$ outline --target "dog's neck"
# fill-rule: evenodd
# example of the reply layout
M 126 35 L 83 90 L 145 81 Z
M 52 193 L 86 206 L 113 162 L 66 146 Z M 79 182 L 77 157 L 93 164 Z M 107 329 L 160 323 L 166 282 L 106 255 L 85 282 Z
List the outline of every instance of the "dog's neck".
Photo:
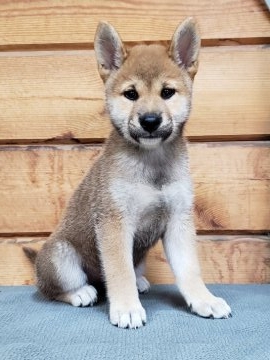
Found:
M 130 143 L 125 139 L 114 129 L 113 129 L 107 142 L 104 154 L 108 161 L 117 162 L 117 167 L 121 172 L 126 173 L 128 177 L 144 177 L 146 181 L 152 182 L 158 186 L 162 186 L 163 184 L 174 180 L 175 177 L 178 177 L 178 170 L 181 166 L 181 163 L 186 163 L 187 156 L 186 141 L 183 136 L 179 136 L 169 143 L 164 143 L 153 149 L 146 149 L 138 145 Z

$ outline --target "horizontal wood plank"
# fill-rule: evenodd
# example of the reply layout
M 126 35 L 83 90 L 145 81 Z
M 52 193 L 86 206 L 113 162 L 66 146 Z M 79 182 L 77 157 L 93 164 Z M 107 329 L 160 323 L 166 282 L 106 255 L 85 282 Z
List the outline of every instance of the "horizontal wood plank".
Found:
M 202 276 L 207 283 L 270 283 L 270 239 L 268 238 L 221 236 L 198 236 L 198 253 L 202 270 Z M 174 277 L 166 260 L 161 242 L 159 242 L 150 252 L 147 259 L 147 275 L 150 282 L 155 283 L 174 283 Z
M 34 269 L 24 254 L 22 248 L 23 245 L 30 245 L 34 249 L 39 250 L 46 240 L 46 237 L 23 238 L 15 237 L 13 238 L 0 238 L 0 285 L 31 285 L 35 283 Z
M 94 1 L 84 0 L 66 0 L 60 2 L 56 0 L 45 2 L 41 0 L 18 1 L 0 1 L 0 45 L 66 44 L 88 44 L 93 42 L 96 26 L 101 19 L 111 22 L 118 30 L 125 41 L 158 40 L 165 40 L 171 38 L 173 32 L 180 21 L 189 16 L 194 16 L 198 19 L 201 30 L 202 38 L 206 39 L 255 38 L 270 38 L 268 10 L 264 2 L 255 0 L 236 1 L 232 2 L 204 0 L 200 1 L 196 0 L 186 1 L 154 0 L 122 1 L 98 0 Z
M 247 237 L 221 236 L 198 236 L 198 252 L 201 265 L 203 278 L 208 283 L 270 283 L 270 238 L 253 236 Z M 13 238 L 0 238 L 0 285 L 29 285 L 35 283 L 33 267 L 25 256 L 22 250 L 22 246 L 26 245 L 38 250 L 47 239 L 43 237 L 15 237 Z M 161 242 L 159 242 L 150 252 L 147 259 L 147 270 L 146 274 L 151 283 L 173 283 L 174 279 L 165 257 Z
M 196 200 L 195 205 L 195 217 L 198 230 L 205 231 L 250 231 L 265 232 L 270 230 L 270 142 L 225 143 L 196 143 L 190 144 L 191 171 L 194 182 Z M 0 234 L 17 233 L 47 233 L 53 231 L 60 218 L 64 208 L 74 189 L 90 166 L 100 153 L 101 146 L 79 145 L 64 145 L 54 146 L 0 146 L 0 159 L 1 178 L 0 187 Z
M 98 75 L 93 51 L 45 52 L 5 53 L 0 54 L 0 99 L 1 103 L 0 124 L 0 142 L 19 142 L 58 140 L 80 139 L 81 141 L 102 140 L 108 136 L 110 129 L 110 124 L 105 115 L 103 98 L 104 94 L 103 85 Z M 194 97 L 193 110 L 185 133 L 192 139 L 212 137 L 227 138 L 232 136 L 248 139 L 270 136 L 270 123 L 269 119 L 270 109 L 270 49 L 257 46 L 245 47 L 227 47 L 206 48 L 202 49 L 200 67 L 194 86 Z

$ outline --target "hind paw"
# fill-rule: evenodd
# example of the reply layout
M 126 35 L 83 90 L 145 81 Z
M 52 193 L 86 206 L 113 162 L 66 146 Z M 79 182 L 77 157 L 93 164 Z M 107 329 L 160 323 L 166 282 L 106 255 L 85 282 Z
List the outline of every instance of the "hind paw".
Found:
M 97 300 L 97 292 L 95 288 L 93 286 L 89 285 L 84 285 L 84 286 L 72 292 L 65 293 L 58 296 L 56 300 L 65 302 L 70 304 L 76 307 L 80 307 L 92 306 Z
M 139 293 L 146 293 L 148 292 L 150 288 L 150 284 L 148 280 L 143 276 L 141 276 L 136 279 L 136 283 Z

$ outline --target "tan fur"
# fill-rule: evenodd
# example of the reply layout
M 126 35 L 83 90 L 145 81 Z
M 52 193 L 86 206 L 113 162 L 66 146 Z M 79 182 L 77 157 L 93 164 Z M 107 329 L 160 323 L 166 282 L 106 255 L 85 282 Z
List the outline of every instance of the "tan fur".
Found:
M 95 285 L 101 282 L 105 283 L 110 304 L 110 322 L 120 327 L 138 328 L 146 322 L 146 315 L 139 299 L 138 292 L 148 291 L 149 283 L 143 276 L 145 256 L 149 248 L 162 238 L 168 260 L 176 277 L 176 281 L 182 294 L 193 311 L 202 316 L 229 317 L 230 309 L 224 300 L 214 297 L 206 288 L 201 278 L 196 251 L 194 226 L 192 216 L 193 192 L 189 172 L 186 141 L 182 135 L 183 127 L 190 113 L 193 78 L 197 70 L 199 46 L 200 42 L 195 22 L 188 18 L 175 32 L 169 50 L 161 45 L 138 45 L 127 51 L 115 29 L 110 24 L 102 23 L 98 26 L 95 41 L 95 48 L 100 74 L 105 83 L 107 109 L 114 127 L 101 156 L 90 170 L 72 196 L 62 221 L 37 256 L 36 262 L 37 284 L 42 293 L 50 298 L 70 303 L 75 306 L 93 305 L 97 297 Z M 142 117 L 150 113 L 161 120 L 156 130 L 143 129 Z M 163 88 L 175 89 L 175 93 L 168 100 L 162 97 Z M 131 100 L 124 94 L 131 89 L 136 90 L 138 98 Z M 153 121 L 147 117 L 147 126 Z

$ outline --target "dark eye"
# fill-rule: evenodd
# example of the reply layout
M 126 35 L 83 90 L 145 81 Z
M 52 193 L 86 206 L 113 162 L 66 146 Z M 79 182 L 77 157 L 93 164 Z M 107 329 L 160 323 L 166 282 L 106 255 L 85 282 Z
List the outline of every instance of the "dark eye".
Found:
M 135 89 L 132 89 L 124 91 L 124 93 L 123 93 L 126 98 L 132 101 L 136 101 L 139 97 L 139 96 L 136 90 Z
M 172 97 L 175 93 L 175 89 L 169 88 L 163 88 L 161 91 L 161 97 L 165 100 L 166 100 Z

